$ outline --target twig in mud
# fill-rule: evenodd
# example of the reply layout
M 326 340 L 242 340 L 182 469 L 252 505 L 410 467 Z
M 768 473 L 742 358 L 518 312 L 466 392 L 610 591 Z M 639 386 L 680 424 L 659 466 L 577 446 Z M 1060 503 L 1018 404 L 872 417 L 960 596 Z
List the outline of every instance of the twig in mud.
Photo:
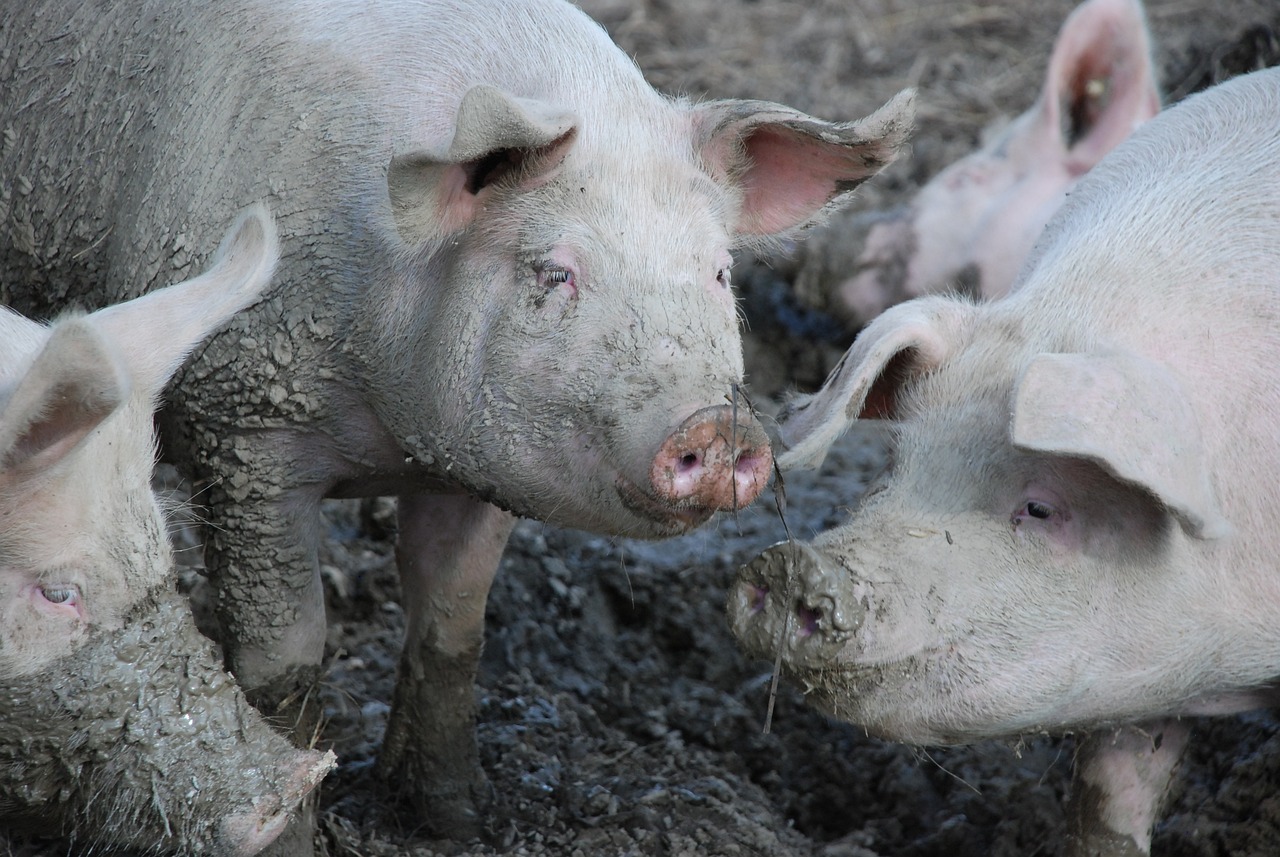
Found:
M 784 621 L 778 638 L 765 719 L 762 734 L 770 734 L 780 676 L 784 646 L 790 627 L 791 611 L 784 611 Z M 775 483 L 774 497 L 776 510 L 783 527 L 789 548 L 794 545 L 794 539 L 785 517 L 786 499 L 785 482 L 775 459 L 774 463 Z M 789 574 L 786 595 L 783 603 L 788 605 L 791 601 L 792 587 L 794 580 Z

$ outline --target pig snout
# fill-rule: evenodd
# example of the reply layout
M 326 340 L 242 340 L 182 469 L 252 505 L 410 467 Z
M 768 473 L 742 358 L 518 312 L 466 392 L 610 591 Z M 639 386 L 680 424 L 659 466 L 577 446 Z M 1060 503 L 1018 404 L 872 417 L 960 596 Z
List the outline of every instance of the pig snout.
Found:
M 748 655 L 772 660 L 780 655 L 790 667 L 819 668 L 832 665 L 850 637 L 862 626 L 867 610 L 866 601 L 853 596 L 849 572 L 833 559 L 810 546 L 795 542 L 781 542 L 769 548 L 740 569 L 729 595 L 728 612 L 732 632 Z
M 659 499 L 676 506 L 710 512 L 740 509 L 749 504 L 761 493 L 770 476 L 773 460 L 769 441 L 762 427 L 746 408 L 736 408 L 727 404 L 703 408 L 690 416 L 662 443 L 653 461 L 650 482 Z
M 286 779 L 279 795 L 271 795 L 255 799 L 252 808 L 229 815 L 221 824 L 220 835 L 226 851 L 236 857 L 252 857 L 274 842 L 287 825 L 293 813 L 324 777 L 336 764 L 334 752 L 298 751 L 288 763 L 281 766 L 280 773 Z

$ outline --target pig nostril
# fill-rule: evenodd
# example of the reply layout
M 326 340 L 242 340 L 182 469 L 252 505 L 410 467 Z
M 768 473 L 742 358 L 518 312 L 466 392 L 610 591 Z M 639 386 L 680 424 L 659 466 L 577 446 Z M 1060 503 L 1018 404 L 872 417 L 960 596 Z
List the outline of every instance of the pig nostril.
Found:
M 688 473 L 696 469 L 700 463 L 700 457 L 695 453 L 689 452 L 679 458 L 677 462 L 678 471 L 681 473 Z
M 770 591 L 768 587 L 751 585 L 749 588 L 749 607 L 752 614 L 758 614 L 763 612 Z
M 762 457 L 754 452 L 748 451 L 737 455 L 734 460 L 734 466 L 735 470 L 738 474 L 754 476 L 758 469 Z
M 822 610 L 808 607 L 802 603 L 797 602 L 796 613 L 800 623 L 798 633 L 801 638 L 807 638 L 817 633 L 822 616 Z

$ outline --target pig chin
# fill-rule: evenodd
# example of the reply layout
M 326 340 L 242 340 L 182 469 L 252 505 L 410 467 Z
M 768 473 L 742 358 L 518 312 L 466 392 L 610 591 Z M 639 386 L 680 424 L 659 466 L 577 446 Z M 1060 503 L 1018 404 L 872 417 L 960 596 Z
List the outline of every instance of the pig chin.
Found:
M 617 494 L 623 506 L 640 520 L 633 534 L 640 537 L 663 538 L 684 534 L 707 522 L 714 515 L 716 510 L 694 504 L 672 504 L 655 497 L 639 488 L 621 476 L 615 483 Z

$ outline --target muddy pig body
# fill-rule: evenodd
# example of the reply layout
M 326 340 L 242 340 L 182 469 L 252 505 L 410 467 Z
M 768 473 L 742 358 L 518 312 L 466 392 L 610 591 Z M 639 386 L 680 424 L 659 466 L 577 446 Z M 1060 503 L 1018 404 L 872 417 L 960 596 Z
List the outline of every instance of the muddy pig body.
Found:
M 82 852 L 123 844 L 151 852 L 246 856 L 260 851 L 282 830 L 293 810 L 332 765 L 332 754 L 298 751 L 261 719 L 226 672 L 213 644 L 197 632 L 188 603 L 175 591 L 176 575 L 160 509 L 149 485 L 155 449 L 152 413 L 157 396 L 188 351 L 259 295 L 277 258 L 274 229 L 264 209 L 255 208 L 233 230 L 214 269 L 195 279 L 86 316 L 68 316 L 48 328 L 0 308 L 0 839 L 5 829 L 67 835 Z
M 938 171 L 900 210 L 843 213 L 797 249 L 793 266 L 797 292 L 805 302 L 828 311 L 856 331 L 892 304 L 927 294 L 955 291 L 990 300 L 1008 292 L 1041 231 L 1078 180 L 1137 127 L 1160 111 L 1160 101 L 1143 8 L 1139 0 L 1086 0 L 1064 22 L 1052 52 L 1037 103 L 995 133 L 979 149 Z
M 776 545 L 742 570 L 728 607 L 735 634 L 750 652 L 782 662 L 818 707 L 884 737 L 923 745 L 1042 732 L 1089 734 L 1075 769 L 1072 854 L 1147 853 L 1159 802 L 1187 737 L 1180 716 L 1234 712 L 1272 704 L 1280 663 L 1280 431 L 1280 323 L 1280 70 L 1243 76 L 1187 100 L 1148 123 L 1085 178 L 1047 229 L 1019 286 L 1004 300 L 976 305 L 960 298 L 925 297 L 892 308 L 865 329 L 819 394 L 797 401 L 783 424 L 783 468 L 814 462 L 857 416 L 892 418 L 894 445 L 890 469 L 872 484 L 848 523 L 806 543 Z
M 326 630 L 316 554 L 322 498 L 398 495 L 398 556 L 409 628 L 382 761 L 403 793 L 454 835 L 476 828 L 475 801 L 487 794 L 474 747 L 472 682 L 483 636 L 484 602 L 515 514 L 598 531 L 648 537 L 675 535 L 751 500 L 768 480 L 772 458 L 763 430 L 733 391 L 742 378 L 741 348 L 728 272 L 733 247 L 803 227 L 895 156 L 910 124 L 909 97 L 858 123 L 830 124 L 764 101 L 677 101 L 657 94 L 596 24 L 568 3 L 538 0 L 493 3 L 234 0 L 210 5 L 131 1 L 94 6 L 54 0 L 8 10 L 1 73 L 11 94 L 0 106 L 4 143 L 0 270 L 29 289 L 8 299 L 31 310 L 51 302 L 116 300 L 200 261 L 192 239 L 245 199 L 267 198 L 280 224 L 283 254 L 271 298 L 242 313 L 175 381 L 163 419 L 165 451 L 210 487 L 208 557 L 229 664 L 256 702 L 269 711 L 316 676 Z

